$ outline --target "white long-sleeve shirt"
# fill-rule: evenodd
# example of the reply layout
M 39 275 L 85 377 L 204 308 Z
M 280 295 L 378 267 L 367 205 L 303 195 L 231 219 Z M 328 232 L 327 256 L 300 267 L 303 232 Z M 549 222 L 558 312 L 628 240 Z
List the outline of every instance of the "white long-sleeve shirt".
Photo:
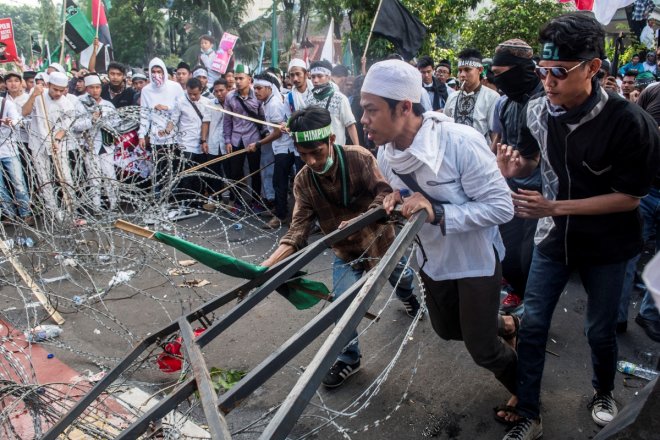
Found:
M 210 109 L 210 121 L 208 141 L 209 154 L 213 155 L 226 154 L 227 152 L 224 137 L 224 129 L 223 127 L 224 113 L 220 111 Z M 211 105 L 218 107 L 223 107 L 223 105 L 215 98 L 211 101 Z
M 428 260 L 423 269 L 435 281 L 494 275 L 496 249 L 500 259 L 504 258 L 505 250 L 497 225 L 505 223 L 513 218 L 514 211 L 509 189 L 497 166 L 495 157 L 490 150 L 483 136 L 473 128 L 451 122 L 437 112 L 426 112 L 422 126 L 416 135 L 410 148 L 427 149 L 438 152 L 437 160 L 441 161 L 437 173 L 426 163 L 420 161 L 419 166 L 412 174 L 419 187 L 437 201 L 442 202 L 445 212 L 445 227 L 446 235 L 442 235 L 441 228 L 427 223 L 422 226 L 419 236 Z M 407 189 L 414 193 L 394 172 L 398 165 L 385 159 L 385 148 L 396 157 L 403 156 L 402 152 L 396 151 L 391 143 L 378 148 L 378 165 L 394 190 Z M 418 264 L 424 264 L 423 254 L 420 249 L 417 253 Z
M 29 98 L 30 94 L 23 92 L 18 96 L 14 98 L 7 94 L 8 101 L 13 102 L 18 110 L 20 118 L 13 123 L 18 124 L 16 128 L 18 131 L 18 138 L 20 142 L 27 143 L 29 140 L 29 136 L 28 132 L 29 128 L 29 117 L 22 117 L 22 109 L 25 104 Z
M 16 147 L 16 142 L 20 140 L 15 136 L 15 131 L 18 127 L 14 125 L 19 121 L 21 117 L 16 107 L 12 101 L 6 98 L 0 98 L 0 107 L 5 100 L 2 114 L 0 116 L 0 120 L 8 118 L 12 121 L 12 126 L 2 123 L 0 125 L 0 158 L 16 157 L 18 153 Z
M 59 147 L 68 150 L 78 149 L 78 140 L 72 130 L 71 130 L 75 115 L 75 109 L 71 100 L 65 96 L 61 96 L 58 100 L 54 100 L 50 96 L 46 88 L 42 95 L 36 98 L 31 115 L 31 121 L 29 137 L 29 143 L 31 151 L 35 154 L 40 154 L 44 152 L 51 156 L 52 152 L 52 141 L 59 131 L 62 130 L 66 133 Z M 48 117 L 45 116 L 42 103 L 43 98 Z
M 120 118 L 113 104 L 106 100 L 101 99 L 101 101 L 92 103 L 90 96 L 86 94 L 81 96 L 78 101 L 76 110 L 77 116 L 74 126 L 74 130 L 80 133 L 85 132 L 80 138 L 82 143 L 92 143 L 94 153 L 99 154 L 103 148 L 105 153 L 113 153 L 114 149 L 110 146 L 104 147 L 101 126 L 105 124 L 110 127 L 114 127 L 118 126 L 120 122 Z M 93 121 L 93 115 L 96 111 L 100 112 L 100 117 L 98 121 Z M 92 145 L 86 145 L 88 148 Z
M 172 115 L 173 120 L 177 128 L 177 138 L 179 147 L 190 153 L 202 154 L 200 142 L 202 122 L 211 122 L 210 110 L 207 106 L 211 101 L 201 95 L 199 100 L 195 102 L 190 101 L 185 93 L 184 96 L 177 98 Z M 202 118 L 196 113 L 195 108 L 201 113 Z

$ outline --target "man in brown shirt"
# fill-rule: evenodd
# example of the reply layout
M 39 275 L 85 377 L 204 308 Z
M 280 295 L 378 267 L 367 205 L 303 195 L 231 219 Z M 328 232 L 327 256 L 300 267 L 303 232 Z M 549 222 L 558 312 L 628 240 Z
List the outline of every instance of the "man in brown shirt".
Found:
M 292 220 L 288 233 L 280 240 L 280 247 L 261 265 L 271 266 L 305 246 L 314 221 L 318 220 L 322 231 L 326 234 L 330 233 L 371 208 L 381 205 L 384 197 L 393 191 L 379 170 L 376 160 L 369 151 L 359 146 L 340 146 L 334 144 L 335 136 L 332 132 L 330 112 L 322 108 L 311 107 L 292 114 L 289 125 L 296 149 L 306 165 L 295 178 L 293 191 L 295 202 Z M 365 271 L 374 266 L 391 244 L 395 235 L 393 225 L 385 223 L 375 223 L 331 246 L 336 255 L 333 264 L 333 285 L 335 297 L 339 297 L 359 279 Z M 323 380 L 325 386 L 331 388 L 338 387 L 350 376 L 360 369 L 360 352 L 355 331 L 352 339 Z M 421 306 L 413 292 L 413 275 L 411 270 L 405 267 L 407 262 L 404 256 L 388 279 L 396 289 L 396 294 L 403 303 L 409 316 L 415 317 Z

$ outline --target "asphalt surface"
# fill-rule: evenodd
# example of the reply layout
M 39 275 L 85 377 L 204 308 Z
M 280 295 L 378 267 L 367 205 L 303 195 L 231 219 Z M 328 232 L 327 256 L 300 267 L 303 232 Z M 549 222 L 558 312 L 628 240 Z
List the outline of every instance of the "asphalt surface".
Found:
M 405 336 L 412 322 L 398 301 L 388 301 L 392 292 L 388 284 L 371 308 L 372 313 L 382 312 L 379 322 L 361 321 L 360 330 L 369 329 L 359 337 L 363 353 L 362 370 L 336 390 L 320 389 L 291 433 L 290 438 L 335 439 L 500 439 L 506 430 L 493 419 L 493 406 L 507 402 L 508 393 L 489 372 L 475 365 L 461 342 L 445 342 L 434 334 L 428 318 L 421 320 L 409 338 Z M 51 347 L 56 356 L 78 371 L 99 372 L 98 364 L 111 365 L 142 337 L 203 302 L 237 285 L 239 280 L 217 274 L 198 265 L 192 267 L 194 273 L 183 276 L 164 276 L 172 261 L 150 261 L 124 290 L 116 289 L 105 306 L 109 316 L 115 316 L 130 332 L 131 336 L 116 323 L 101 314 L 70 312 L 59 340 L 75 350 Z M 586 295 L 577 277 L 571 279 L 556 309 L 547 348 L 554 354 L 547 354 L 542 390 L 544 439 L 591 439 L 599 431 L 586 407 L 592 394 L 590 356 L 584 330 Z M 323 304 L 299 312 L 278 294 L 272 294 L 204 349 L 208 367 L 233 368 L 249 371 L 320 311 Z M 256 439 L 265 426 L 259 419 L 282 402 L 322 343 L 321 337 L 279 371 L 263 386 L 227 416 L 232 431 L 242 431 L 233 438 Z M 631 302 L 628 331 L 619 337 L 619 357 L 636 362 L 644 361 L 647 352 L 660 355 L 660 345 L 651 341 L 633 321 L 639 307 L 639 295 L 636 291 Z M 129 383 L 152 392 L 160 385 L 170 384 L 176 378 L 149 367 L 130 377 Z M 252 242 L 241 249 L 235 248 L 235 254 L 256 262 L 272 251 L 275 241 L 272 237 Z M 331 254 L 329 250 L 306 267 L 311 277 L 331 285 Z M 646 382 L 616 377 L 615 398 L 622 408 Z M 178 287 L 178 281 L 184 277 L 209 280 L 211 284 L 203 288 Z M 387 377 L 381 382 L 378 378 L 395 356 L 405 338 L 406 343 Z M 77 286 L 64 282 L 57 286 L 64 296 L 74 296 Z M 374 382 L 379 382 L 375 392 L 364 393 Z M 233 307 L 233 302 L 219 310 L 218 316 Z M 185 221 L 192 227 L 202 220 L 198 218 Z M 99 274 L 103 283 L 113 274 Z M 0 305 L 9 306 L 13 302 L 2 298 Z M 18 320 L 25 312 L 17 311 L 12 317 Z M 187 257 L 172 254 L 173 261 Z M 144 289 L 136 294 L 136 287 Z

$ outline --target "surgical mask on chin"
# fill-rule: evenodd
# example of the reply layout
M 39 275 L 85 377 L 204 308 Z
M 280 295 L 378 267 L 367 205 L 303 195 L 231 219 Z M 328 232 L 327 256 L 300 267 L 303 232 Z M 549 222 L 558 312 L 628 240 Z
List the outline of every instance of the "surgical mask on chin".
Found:
M 325 173 L 329 171 L 329 169 L 333 166 L 334 162 L 334 160 L 332 154 L 329 154 L 328 159 L 327 157 L 326 163 L 323 170 L 319 172 L 317 172 L 312 169 L 313 172 L 319 175 L 325 174 Z

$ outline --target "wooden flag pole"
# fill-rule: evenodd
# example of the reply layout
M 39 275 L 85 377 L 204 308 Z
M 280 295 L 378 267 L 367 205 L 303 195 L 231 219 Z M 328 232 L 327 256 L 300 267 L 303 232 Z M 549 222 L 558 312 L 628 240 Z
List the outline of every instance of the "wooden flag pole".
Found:
M 149 239 L 153 239 L 155 232 L 147 228 L 142 227 L 121 219 L 117 219 L 113 226 L 124 231 Z
M 100 15 L 102 3 L 102 0 L 98 0 L 97 6 L 96 22 L 96 30 L 95 37 L 93 43 L 93 49 L 92 54 L 89 61 L 88 70 L 91 72 L 95 72 L 95 67 L 97 54 L 99 43 L 98 37 L 99 35 L 100 19 Z
M 380 0 L 377 9 L 374 19 L 372 23 L 368 37 L 363 55 L 364 59 L 367 55 L 368 50 L 373 30 L 380 11 L 383 0 Z
M 207 107 L 214 110 L 222 112 L 231 116 L 236 117 L 253 122 L 259 124 L 269 126 L 280 129 L 281 125 L 254 118 L 237 113 L 232 112 L 225 109 L 221 107 L 213 106 L 215 105 L 203 104 Z
M 62 0 L 62 19 L 63 17 L 62 31 L 60 49 L 60 53 L 59 62 L 62 66 L 64 62 L 65 45 L 65 41 L 66 23 L 67 22 L 66 18 L 66 0 Z
M 253 172 L 236 181 L 232 184 L 215 193 L 211 194 L 211 197 L 218 195 L 227 191 L 237 186 L 250 177 L 259 173 L 269 166 L 273 165 L 275 161 L 273 161 L 268 164 Z
M 248 152 L 246 148 L 224 155 L 218 157 L 192 167 L 181 172 L 179 175 L 184 175 L 202 169 L 211 165 L 225 160 L 238 155 L 243 154 Z

